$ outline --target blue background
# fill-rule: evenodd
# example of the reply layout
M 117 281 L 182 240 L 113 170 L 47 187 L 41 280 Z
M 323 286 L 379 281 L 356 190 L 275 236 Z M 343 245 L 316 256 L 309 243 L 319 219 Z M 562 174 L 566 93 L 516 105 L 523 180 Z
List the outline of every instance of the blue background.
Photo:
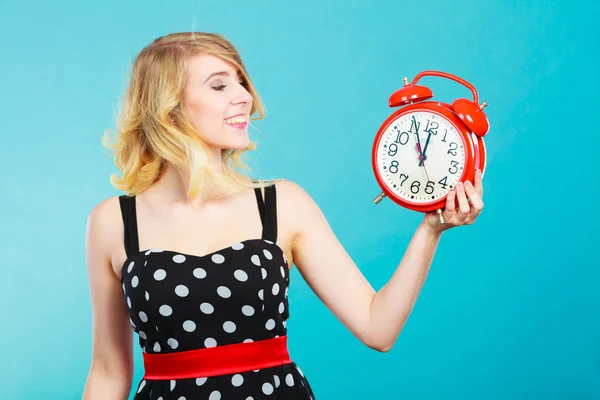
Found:
M 484 182 L 486 208 L 475 225 L 445 232 L 425 286 L 408 322 L 391 352 L 382 355 L 365 347 L 347 331 L 317 299 L 294 268 L 291 289 L 290 351 L 321 399 L 600 399 L 600 264 L 597 257 L 598 196 L 597 149 L 600 143 L 597 121 L 599 81 L 597 5 L 582 1 L 438 1 L 416 2 L 318 1 L 157 1 L 46 2 L 0 0 L 0 153 L 0 270 L 0 361 L 1 399 L 79 399 L 82 393 L 91 356 L 91 312 L 84 256 L 85 220 L 92 207 L 107 197 L 120 194 L 109 184 L 109 175 L 118 171 L 99 141 L 105 129 L 113 128 L 118 104 L 127 83 L 127 69 L 138 51 L 156 37 L 174 31 L 207 31 L 225 34 L 238 48 L 269 111 L 254 137 L 260 148 L 248 158 L 257 177 L 284 177 L 302 185 L 317 201 L 344 246 L 376 290 L 390 278 L 422 216 L 385 200 L 376 207 L 371 200 L 380 193 L 371 168 L 370 150 L 377 128 L 392 111 L 386 104 L 390 94 L 422 70 L 433 69 L 457 74 L 476 85 L 493 128 L 486 139 L 489 161 Z M 468 89 L 440 78 L 423 78 L 441 102 L 471 95 Z M 135 386 L 142 373 L 141 356 L 136 344 Z

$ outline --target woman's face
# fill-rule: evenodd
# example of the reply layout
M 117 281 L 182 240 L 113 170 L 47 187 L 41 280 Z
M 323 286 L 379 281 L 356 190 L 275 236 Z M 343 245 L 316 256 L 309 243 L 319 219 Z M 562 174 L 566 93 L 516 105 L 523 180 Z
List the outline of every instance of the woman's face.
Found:
M 250 94 L 241 84 L 241 77 L 233 66 L 219 58 L 211 55 L 200 55 L 189 58 L 187 65 L 187 81 L 184 93 L 184 104 L 189 120 L 204 141 L 210 146 L 217 149 L 246 149 L 250 142 L 248 134 L 248 125 L 249 117 L 252 107 L 252 98 Z

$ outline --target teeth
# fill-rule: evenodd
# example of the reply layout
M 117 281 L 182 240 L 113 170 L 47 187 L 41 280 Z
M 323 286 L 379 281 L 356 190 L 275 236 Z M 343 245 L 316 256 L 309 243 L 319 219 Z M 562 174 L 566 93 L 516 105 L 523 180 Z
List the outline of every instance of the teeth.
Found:
M 245 116 L 237 116 L 225 120 L 224 122 L 230 124 L 239 124 L 244 123 L 247 121 Z

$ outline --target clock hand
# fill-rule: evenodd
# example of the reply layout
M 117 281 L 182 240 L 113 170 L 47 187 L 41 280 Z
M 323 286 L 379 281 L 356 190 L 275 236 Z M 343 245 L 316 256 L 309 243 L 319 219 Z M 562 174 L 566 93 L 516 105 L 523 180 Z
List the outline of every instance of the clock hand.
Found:
M 417 138 L 417 144 L 416 144 L 418 152 L 419 152 L 419 160 L 422 160 L 423 158 L 423 154 L 421 150 L 420 139 L 418 132 L 415 134 Z M 421 165 L 421 162 L 423 161 L 420 161 L 419 165 Z
M 420 154 L 421 154 L 419 157 L 420 161 L 420 165 L 424 166 L 423 167 L 428 181 L 430 180 L 424 162 L 425 156 L 422 154 L 420 145 L 421 144 L 417 143 L 417 148 Z
M 422 158 L 419 164 L 420 166 L 423 165 L 424 161 L 426 158 L 426 152 L 430 139 L 432 133 L 431 130 L 428 133 L 428 135 L 426 141 L 425 146 L 422 153 Z

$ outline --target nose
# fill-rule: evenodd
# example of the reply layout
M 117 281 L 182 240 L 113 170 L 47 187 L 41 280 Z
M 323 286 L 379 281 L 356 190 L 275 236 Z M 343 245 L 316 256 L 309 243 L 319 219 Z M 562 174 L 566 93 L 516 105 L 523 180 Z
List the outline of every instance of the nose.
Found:
M 251 94 L 242 86 L 240 85 L 239 84 L 238 89 L 232 99 L 232 104 L 239 105 L 244 105 L 251 104 L 252 102 L 252 98 Z

